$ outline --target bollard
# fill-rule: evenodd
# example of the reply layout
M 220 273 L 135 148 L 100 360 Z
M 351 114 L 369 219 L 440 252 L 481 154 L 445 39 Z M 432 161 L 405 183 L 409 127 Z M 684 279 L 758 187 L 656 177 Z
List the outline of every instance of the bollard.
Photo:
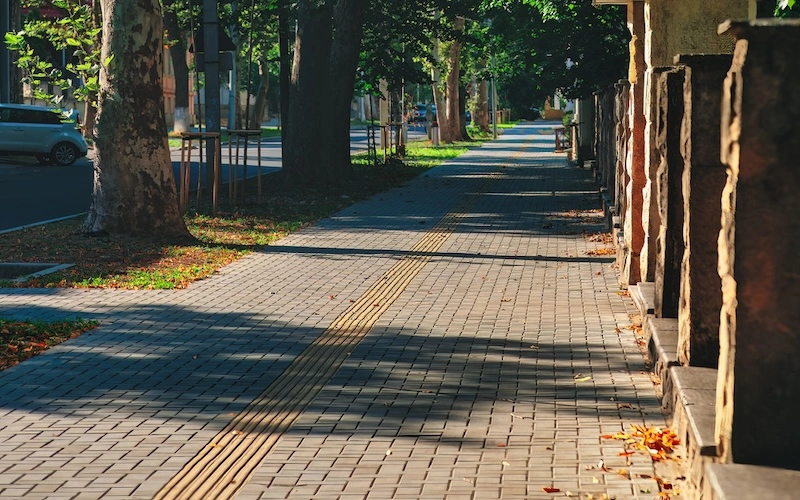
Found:
M 438 125 L 434 124 L 431 127 L 431 137 L 432 145 L 434 146 L 438 146 L 440 137 L 439 136 L 439 129 Z

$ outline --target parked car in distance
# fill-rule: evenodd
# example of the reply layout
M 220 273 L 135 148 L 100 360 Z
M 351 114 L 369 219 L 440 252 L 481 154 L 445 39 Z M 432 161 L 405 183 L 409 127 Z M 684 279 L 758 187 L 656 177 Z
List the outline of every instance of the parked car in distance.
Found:
M 410 122 L 415 123 L 422 123 L 427 121 L 427 112 L 425 104 L 416 104 L 413 111 Z
M 69 112 L 44 106 L 9 104 L 1 103 L 0 108 L 0 154 L 33 155 L 41 164 L 54 164 L 62 166 L 72 165 L 77 159 L 87 155 L 88 145 L 78 129 L 76 121 L 80 119 L 76 111 Z

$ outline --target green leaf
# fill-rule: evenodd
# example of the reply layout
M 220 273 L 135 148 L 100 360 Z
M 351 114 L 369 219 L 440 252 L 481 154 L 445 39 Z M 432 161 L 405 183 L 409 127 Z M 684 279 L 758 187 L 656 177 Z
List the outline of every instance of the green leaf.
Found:
M 107 66 L 109 65 L 114 58 L 114 54 L 110 54 L 104 61 L 104 65 Z
M 74 38 L 67 38 L 66 41 L 67 45 L 72 46 L 79 47 L 83 46 L 82 45 L 81 41 Z

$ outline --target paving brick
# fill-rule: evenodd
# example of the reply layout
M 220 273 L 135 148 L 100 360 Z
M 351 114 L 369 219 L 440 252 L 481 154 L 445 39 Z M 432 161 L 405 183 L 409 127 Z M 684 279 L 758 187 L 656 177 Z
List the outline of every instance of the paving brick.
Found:
M 242 410 L 276 380 L 332 322 L 407 254 L 444 217 L 457 212 L 452 233 L 443 233 L 429 259 L 358 344 L 352 347 L 336 372 L 264 460 L 238 498 L 360 498 L 549 498 L 542 485 L 642 499 L 637 482 L 587 469 L 602 460 L 625 467 L 621 443 L 598 438 L 637 425 L 664 425 L 660 405 L 629 326 L 634 304 L 619 294 L 610 258 L 586 254 L 599 246 L 581 234 L 603 231 L 604 220 L 590 172 L 567 165 L 563 155 L 550 153 L 553 123 L 524 124 L 396 189 L 364 201 L 240 260 L 211 277 L 180 291 L 66 290 L 0 290 L 0 317 L 56 318 L 64 312 L 100 320 L 104 325 L 0 375 L 0 486 L 29 481 L 29 486 L 6 486 L 0 497 L 23 498 L 35 486 L 53 489 L 51 498 L 150 498 Z M 644 456 L 629 469 L 655 475 Z M 638 411 L 619 409 L 624 401 Z

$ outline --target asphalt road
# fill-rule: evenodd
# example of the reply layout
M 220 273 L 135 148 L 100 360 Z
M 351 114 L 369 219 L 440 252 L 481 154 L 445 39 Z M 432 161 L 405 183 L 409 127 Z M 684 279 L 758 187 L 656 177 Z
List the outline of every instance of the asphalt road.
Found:
M 93 175 L 93 166 L 91 158 L 83 158 L 70 167 L 46 166 L 39 165 L 33 157 L 0 156 L 0 231 L 83 213 L 89 210 L 91 203 Z M 274 139 L 262 141 L 261 157 L 263 174 L 280 170 L 280 142 Z M 351 150 L 355 152 L 367 149 L 365 130 L 352 130 L 351 135 Z M 254 177 L 258 173 L 252 166 L 257 164 L 258 156 L 257 147 L 251 142 L 248 148 L 248 177 Z M 229 158 L 227 145 L 223 145 L 221 150 L 222 178 L 227 180 Z M 195 149 L 192 155 L 191 183 L 193 187 L 197 178 L 199 154 Z M 178 179 L 181 156 L 180 149 L 171 153 L 175 175 Z M 244 164 L 244 151 L 241 147 L 239 165 Z M 411 131 L 412 137 L 422 137 L 422 131 Z M 240 168 L 237 176 L 243 176 Z

